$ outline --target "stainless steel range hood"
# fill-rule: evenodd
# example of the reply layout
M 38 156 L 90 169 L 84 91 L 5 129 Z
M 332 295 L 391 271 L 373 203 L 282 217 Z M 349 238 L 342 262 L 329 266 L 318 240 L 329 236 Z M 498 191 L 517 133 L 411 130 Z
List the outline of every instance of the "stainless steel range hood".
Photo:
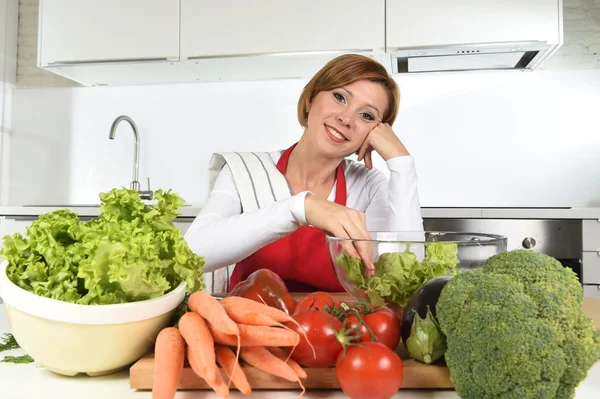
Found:
M 393 73 L 411 73 L 445 71 L 461 71 L 503 69 L 536 69 L 563 45 L 563 23 L 562 0 L 531 0 L 527 1 L 509 0 L 429 0 L 425 2 L 409 2 L 405 0 L 387 0 L 386 5 L 386 53 L 390 55 Z
M 505 69 L 534 69 L 559 46 L 542 42 L 532 41 L 530 42 L 495 43 L 481 43 L 423 47 L 421 48 L 407 49 L 391 52 L 393 73 L 434 72 L 441 71 L 459 71 Z

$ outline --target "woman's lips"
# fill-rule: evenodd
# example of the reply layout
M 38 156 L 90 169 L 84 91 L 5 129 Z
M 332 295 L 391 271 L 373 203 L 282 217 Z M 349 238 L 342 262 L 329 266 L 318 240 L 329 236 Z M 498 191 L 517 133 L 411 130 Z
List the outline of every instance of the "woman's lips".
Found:
M 327 133 L 332 140 L 337 143 L 345 143 L 347 140 L 348 142 L 347 138 L 340 133 L 335 129 L 329 126 L 325 125 L 324 125 Z

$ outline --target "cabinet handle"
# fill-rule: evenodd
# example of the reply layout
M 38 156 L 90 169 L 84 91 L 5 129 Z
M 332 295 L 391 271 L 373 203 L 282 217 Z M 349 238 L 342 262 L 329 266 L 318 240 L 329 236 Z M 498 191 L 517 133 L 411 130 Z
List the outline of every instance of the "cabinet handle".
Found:
M 178 56 L 171 57 L 151 58 L 139 58 L 117 59 L 88 60 L 81 60 L 59 61 L 48 62 L 47 65 L 43 65 L 41 66 L 53 66 L 91 64 L 116 63 L 141 62 L 160 62 L 169 61 L 171 62 L 180 60 Z
M 308 51 L 286 52 L 276 52 L 254 53 L 237 54 L 219 55 L 193 56 L 186 58 L 191 60 L 198 59 L 207 59 L 230 58 L 256 57 L 261 56 L 283 56 L 306 55 L 322 55 L 342 53 L 371 53 L 375 51 L 372 49 L 341 49 L 339 50 L 326 50 Z

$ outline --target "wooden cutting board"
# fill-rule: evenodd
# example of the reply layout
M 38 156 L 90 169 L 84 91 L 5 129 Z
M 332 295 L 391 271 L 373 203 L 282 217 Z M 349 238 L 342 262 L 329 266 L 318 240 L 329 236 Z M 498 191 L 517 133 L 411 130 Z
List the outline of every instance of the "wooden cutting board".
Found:
M 453 389 L 449 376 L 449 369 L 443 365 L 426 365 L 410 358 L 401 343 L 397 351 L 403 362 L 404 370 L 404 379 L 401 388 L 442 389 Z M 269 390 L 288 389 L 299 389 L 298 385 L 278 377 L 267 374 L 253 367 L 246 365 L 241 365 L 252 388 Z M 130 387 L 135 389 L 150 390 L 153 384 L 154 358 L 153 353 L 148 353 L 130 368 Z M 335 368 L 305 368 L 308 378 L 302 381 L 304 386 L 308 389 L 334 389 L 339 388 L 335 375 Z M 210 389 L 203 379 L 197 376 L 186 363 L 178 389 Z M 585 297 L 583 305 L 583 312 L 594 320 L 596 325 L 600 330 L 600 300 Z M 345 293 L 339 293 L 334 295 L 344 302 L 351 303 L 355 301 L 351 296 Z M 228 380 L 223 370 L 221 370 L 224 378 Z M 297 299 L 303 294 L 294 294 Z

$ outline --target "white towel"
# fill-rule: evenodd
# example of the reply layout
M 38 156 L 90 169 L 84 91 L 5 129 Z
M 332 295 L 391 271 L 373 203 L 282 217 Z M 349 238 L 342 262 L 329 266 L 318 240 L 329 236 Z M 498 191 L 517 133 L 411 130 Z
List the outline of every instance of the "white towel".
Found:
M 257 153 L 252 152 L 246 153 L 230 152 L 228 153 L 214 153 L 209 165 L 209 192 L 211 191 L 222 168 L 227 164 L 231 169 L 242 204 L 242 212 L 248 212 L 259 209 L 280 200 L 292 196 L 286 180 L 276 167 L 268 153 L 261 152 Z M 235 265 L 231 265 L 205 275 L 206 292 L 229 292 L 229 280 Z

